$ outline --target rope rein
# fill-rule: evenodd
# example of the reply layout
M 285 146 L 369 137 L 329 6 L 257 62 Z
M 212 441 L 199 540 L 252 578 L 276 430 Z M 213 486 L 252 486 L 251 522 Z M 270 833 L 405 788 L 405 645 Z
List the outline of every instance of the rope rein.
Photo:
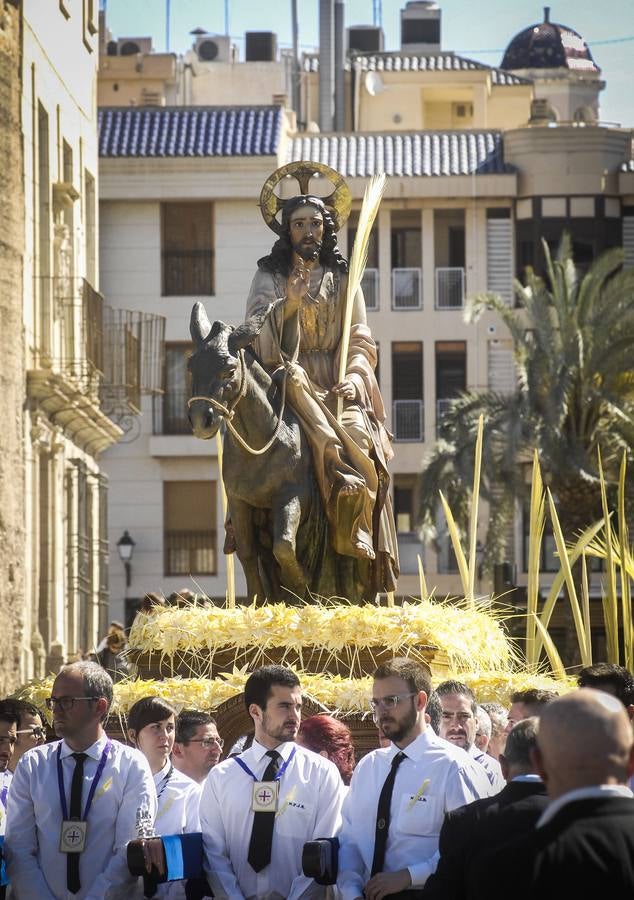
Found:
M 280 412 L 276 426 L 271 439 L 260 449 L 255 449 L 248 444 L 236 429 L 232 422 L 236 408 L 245 395 L 247 386 L 246 377 L 246 363 L 244 357 L 244 350 L 239 350 L 239 356 L 241 367 L 241 379 L 239 392 L 233 402 L 228 407 L 209 396 L 193 396 L 188 401 L 188 408 L 193 403 L 200 400 L 210 403 L 222 416 L 226 420 L 227 427 L 239 444 L 251 455 L 258 456 L 267 452 L 278 437 L 283 421 L 286 397 L 286 388 L 288 369 L 285 365 L 282 386 L 282 391 Z

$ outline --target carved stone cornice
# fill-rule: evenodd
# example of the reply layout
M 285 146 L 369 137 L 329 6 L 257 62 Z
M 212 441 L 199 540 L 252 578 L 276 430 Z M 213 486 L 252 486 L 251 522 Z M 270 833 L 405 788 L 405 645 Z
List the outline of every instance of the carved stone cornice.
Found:
M 96 397 L 83 393 L 65 377 L 48 369 L 37 369 L 27 372 L 27 396 L 36 402 L 36 416 L 38 408 L 56 428 L 51 430 L 50 447 L 53 452 L 55 440 L 53 432 L 57 430 L 91 455 L 96 456 L 120 439 L 124 431 L 104 414 Z M 35 427 L 37 436 L 43 434 L 43 424 L 36 421 Z

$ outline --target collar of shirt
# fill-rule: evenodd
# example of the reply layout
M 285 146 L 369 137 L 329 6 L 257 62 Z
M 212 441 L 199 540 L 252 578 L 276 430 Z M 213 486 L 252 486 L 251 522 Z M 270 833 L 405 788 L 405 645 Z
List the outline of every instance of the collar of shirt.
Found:
M 480 750 L 474 742 L 470 747 L 467 752 L 471 757 L 481 763 L 485 755 L 484 751 Z
M 167 775 L 170 769 L 171 764 L 171 760 L 169 756 L 164 766 L 155 774 L 153 774 L 153 779 L 156 786 L 158 786 Z
M 82 751 L 89 757 L 95 760 L 99 760 L 108 740 L 108 736 L 104 733 L 89 747 Z M 69 747 L 65 740 L 61 740 L 61 759 L 65 759 L 77 751 L 76 751 Z
M 249 768 L 259 764 L 264 760 L 269 749 L 262 745 L 258 741 L 254 740 L 250 748 L 239 755 Z M 277 751 L 285 763 L 293 749 L 297 745 L 293 742 L 285 742 L 272 749 Z
M 511 780 L 514 783 L 541 783 L 542 781 L 541 777 L 534 773 L 528 773 L 513 777 Z
M 391 765 L 392 760 L 397 753 L 402 752 L 408 758 L 416 762 L 420 761 L 429 747 L 435 743 L 435 734 L 429 725 L 424 732 L 404 748 L 399 748 L 396 744 L 392 743 L 388 751 L 388 759 Z
M 630 789 L 624 785 L 599 785 L 575 789 L 564 794 L 552 801 L 543 813 L 536 825 L 538 828 L 543 826 L 553 819 L 556 814 L 566 805 L 575 801 L 594 798 L 611 797 L 621 797 L 632 798 L 634 795 Z

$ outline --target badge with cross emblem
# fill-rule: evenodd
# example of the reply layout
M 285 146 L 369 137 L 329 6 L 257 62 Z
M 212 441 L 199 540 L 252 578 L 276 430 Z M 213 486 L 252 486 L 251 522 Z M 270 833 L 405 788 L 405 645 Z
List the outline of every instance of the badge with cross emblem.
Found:
M 279 788 L 279 781 L 265 781 L 261 782 L 257 781 L 253 784 L 252 809 L 255 812 L 276 812 L 277 808 Z
M 87 822 L 76 820 L 66 820 L 62 822 L 60 833 L 60 852 L 65 853 L 80 853 L 84 851 L 86 842 L 87 830 Z

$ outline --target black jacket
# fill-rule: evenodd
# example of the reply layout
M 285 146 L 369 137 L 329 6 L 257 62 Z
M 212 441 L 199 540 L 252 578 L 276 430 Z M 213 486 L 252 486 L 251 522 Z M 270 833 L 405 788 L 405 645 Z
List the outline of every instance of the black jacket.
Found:
M 456 809 L 446 814 L 440 834 L 439 846 L 440 858 L 436 873 L 428 879 L 423 892 L 424 900 L 463 900 L 467 895 L 466 873 L 473 858 L 514 837 L 519 837 L 531 832 L 548 801 L 543 782 L 510 782 L 495 796 L 481 799 Z

